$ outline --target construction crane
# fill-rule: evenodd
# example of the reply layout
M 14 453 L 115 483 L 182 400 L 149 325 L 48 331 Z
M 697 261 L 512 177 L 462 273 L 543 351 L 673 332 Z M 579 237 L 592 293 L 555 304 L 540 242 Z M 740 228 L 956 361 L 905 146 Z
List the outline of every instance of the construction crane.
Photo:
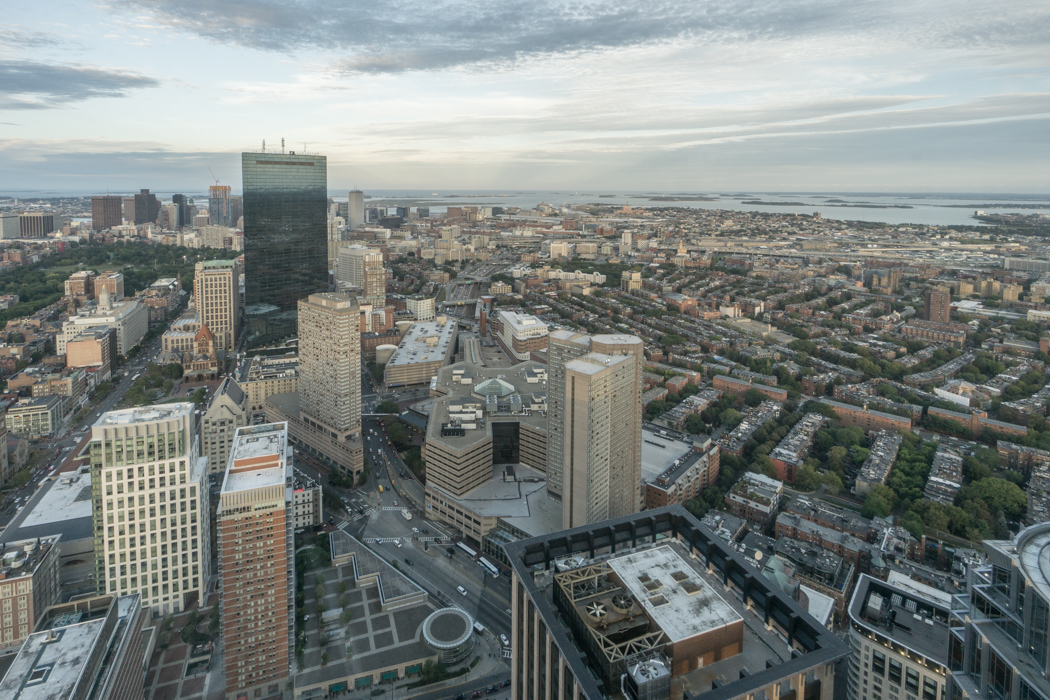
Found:
M 212 178 L 215 182 L 215 186 L 218 186 L 220 182 L 218 178 L 216 178 L 216 177 L 210 166 L 208 166 L 209 173 L 210 173 Z

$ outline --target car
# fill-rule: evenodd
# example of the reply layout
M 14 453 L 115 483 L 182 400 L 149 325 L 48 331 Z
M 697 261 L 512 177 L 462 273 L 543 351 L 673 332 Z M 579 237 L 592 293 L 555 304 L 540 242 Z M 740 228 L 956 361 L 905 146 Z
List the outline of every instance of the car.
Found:
M 504 634 L 500 634 L 499 637 L 501 641 L 504 646 L 510 646 L 510 643 L 508 637 Z
M 419 529 L 415 527 L 412 528 L 413 533 L 419 533 Z
M 399 538 L 394 541 L 394 543 L 398 548 L 402 548 L 402 544 Z
M 425 527 L 421 530 L 423 534 L 429 534 L 429 530 Z
M 457 590 L 461 595 L 465 597 L 467 594 L 467 592 L 465 588 L 461 586 L 457 586 Z
M 409 566 L 413 566 L 413 563 L 411 559 L 406 558 L 405 561 L 405 563 Z
M 398 506 L 398 501 L 396 500 L 394 500 L 393 503 L 394 506 Z
M 501 683 L 500 686 L 502 688 L 509 687 L 511 683 L 510 679 L 507 679 Z
M 470 697 L 473 699 L 479 698 L 482 696 L 482 692 L 479 690 L 477 690 L 472 693 Z
M 498 688 L 494 685 L 490 685 L 486 690 L 485 693 L 487 694 L 491 694 L 497 692 Z

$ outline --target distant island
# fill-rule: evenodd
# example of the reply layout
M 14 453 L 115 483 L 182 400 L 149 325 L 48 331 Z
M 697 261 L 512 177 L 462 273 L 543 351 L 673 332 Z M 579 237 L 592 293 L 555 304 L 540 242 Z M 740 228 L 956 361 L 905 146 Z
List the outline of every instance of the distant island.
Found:
M 741 202 L 742 204 L 755 205 L 780 206 L 792 206 L 809 207 L 816 206 L 825 207 L 848 208 L 885 209 L 913 209 L 913 206 L 896 204 L 892 205 L 852 203 L 833 204 L 829 203 L 800 202 L 767 201 L 757 200 L 746 200 Z

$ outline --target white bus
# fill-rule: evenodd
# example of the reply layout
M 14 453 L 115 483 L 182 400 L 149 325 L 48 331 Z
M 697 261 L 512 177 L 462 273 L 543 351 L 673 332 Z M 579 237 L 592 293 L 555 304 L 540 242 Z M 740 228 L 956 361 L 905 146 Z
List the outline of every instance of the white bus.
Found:
M 499 569 L 494 565 L 490 561 L 483 557 L 479 558 L 479 564 L 488 572 L 495 578 L 499 578 Z
M 462 542 L 458 542 L 457 546 L 460 550 L 469 556 L 472 560 L 476 561 L 478 557 L 477 552 Z

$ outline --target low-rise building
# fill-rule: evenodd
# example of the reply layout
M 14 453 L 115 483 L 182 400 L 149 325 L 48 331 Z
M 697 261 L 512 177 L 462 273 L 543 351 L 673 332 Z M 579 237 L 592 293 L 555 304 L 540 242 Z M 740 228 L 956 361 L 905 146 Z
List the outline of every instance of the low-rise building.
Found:
M 548 342 L 548 327 L 543 321 L 534 316 L 511 311 L 500 311 L 497 317 L 492 319 L 494 337 L 504 352 L 512 361 L 521 362 L 529 360 L 531 353 L 535 351 L 545 349 Z
M 859 498 L 869 493 L 874 485 L 885 485 L 890 471 L 895 463 L 902 440 L 902 436 L 897 432 L 880 431 L 874 441 L 867 457 L 861 467 L 855 482 L 854 493 Z
M 783 482 L 754 472 L 745 472 L 725 495 L 725 503 L 731 514 L 744 519 L 756 526 L 760 530 L 765 528 L 773 519 L 778 511 L 783 491 Z
M 10 541 L 0 544 L 0 611 L 0 650 L 16 648 L 24 642 L 46 609 L 58 601 L 60 585 L 59 574 L 59 535 L 44 538 Z
M 769 422 L 779 417 L 782 407 L 780 403 L 772 401 L 765 401 L 759 406 L 748 409 L 739 424 L 727 434 L 723 434 L 720 443 L 721 451 L 741 458 L 745 444 L 757 430 Z
M 279 356 L 257 356 L 244 360 L 236 372 L 237 384 L 244 392 L 247 398 L 247 409 L 249 413 L 260 412 L 264 410 L 267 398 L 275 394 L 298 393 L 299 358 L 293 354 Z
M 51 396 L 21 400 L 16 404 L 8 407 L 6 415 L 6 423 L 8 432 L 15 435 L 32 439 L 51 436 L 60 426 L 63 413 L 63 409 L 66 402 L 62 396 Z
M 791 430 L 769 454 L 777 473 L 778 480 L 794 484 L 796 472 L 808 455 L 817 432 L 827 420 L 822 414 L 812 412 L 807 414 L 793 426 Z
M 955 499 L 962 486 L 963 476 L 963 460 L 961 456 L 949 448 L 940 445 L 936 451 L 924 492 L 925 498 L 947 506 L 954 505 Z
M 323 490 L 321 484 L 305 483 L 297 480 L 293 487 L 294 526 L 297 529 L 318 526 L 324 524 L 323 499 Z
M 441 368 L 448 364 L 455 351 L 458 332 L 457 319 L 440 316 L 432 321 L 414 323 L 402 339 L 397 349 L 387 363 L 384 371 L 385 383 L 388 387 L 428 384 Z
M 675 461 L 658 475 L 645 481 L 643 497 L 646 509 L 652 509 L 674 504 L 685 505 L 700 495 L 702 491 L 715 483 L 718 479 L 720 459 L 719 446 L 710 439 L 702 436 L 696 436 L 693 442 L 693 449 Z M 643 445 L 643 462 L 645 449 Z
M 717 390 L 738 395 L 742 395 L 753 389 L 757 391 L 769 399 L 783 403 L 787 400 L 788 396 L 786 389 L 769 386 L 763 383 L 754 383 L 744 379 L 723 375 L 716 375 L 712 381 L 712 386 Z
M 896 415 L 873 410 L 863 407 L 854 406 L 824 398 L 818 400 L 833 409 L 837 418 L 843 425 L 859 427 L 868 432 L 876 431 L 889 430 L 901 432 L 910 431 L 912 424 L 912 419 Z

